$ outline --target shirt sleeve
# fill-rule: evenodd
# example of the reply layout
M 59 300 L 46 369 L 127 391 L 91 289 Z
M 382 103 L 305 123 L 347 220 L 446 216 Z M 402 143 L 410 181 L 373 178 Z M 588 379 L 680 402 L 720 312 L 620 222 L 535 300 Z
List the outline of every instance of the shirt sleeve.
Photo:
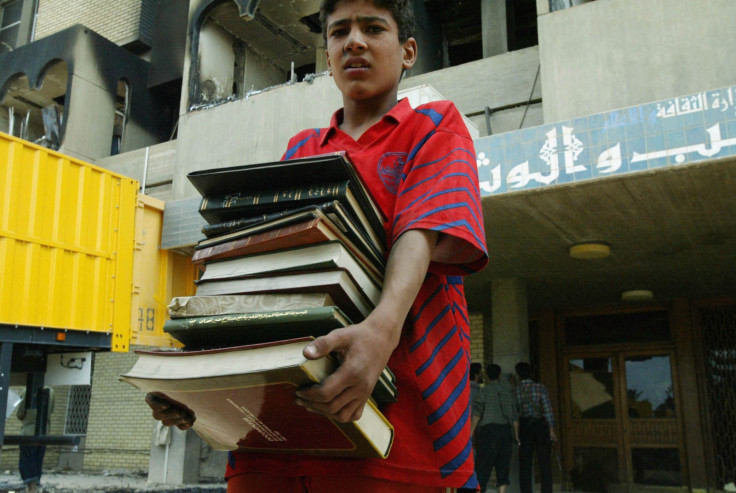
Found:
M 443 264 L 432 262 L 429 268 L 431 272 L 447 275 L 463 275 L 478 271 L 486 265 L 488 259 L 482 215 L 475 153 L 472 141 L 458 111 L 452 105 L 444 112 L 436 129 L 420 142 L 408 157 L 399 183 L 391 238 L 394 242 L 404 232 L 411 229 L 425 229 L 437 231 L 447 236 L 440 241 L 452 241 L 449 250 L 459 254 L 456 262 Z
M 512 423 L 518 420 L 518 414 L 516 409 L 515 400 L 513 395 L 511 391 L 504 389 L 502 392 L 502 408 L 503 412 L 509 423 Z
M 484 393 L 482 389 L 478 389 L 475 395 L 473 402 L 471 403 L 472 409 L 472 415 L 481 418 L 483 417 L 485 406 Z

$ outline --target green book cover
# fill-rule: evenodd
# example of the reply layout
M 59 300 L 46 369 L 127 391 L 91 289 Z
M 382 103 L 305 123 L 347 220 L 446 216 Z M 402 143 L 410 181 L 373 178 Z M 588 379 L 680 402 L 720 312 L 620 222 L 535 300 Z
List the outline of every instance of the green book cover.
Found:
M 164 326 L 164 331 L 183 344 L 189 349 L 222 347 L 253 344 L 300 337 L 324 335 L 334 329 L 346 326 L 353 322 L 335 305 L 311 308 L 283 310 L 266 312 L 233 314 L 184 318 L 168 320 Z

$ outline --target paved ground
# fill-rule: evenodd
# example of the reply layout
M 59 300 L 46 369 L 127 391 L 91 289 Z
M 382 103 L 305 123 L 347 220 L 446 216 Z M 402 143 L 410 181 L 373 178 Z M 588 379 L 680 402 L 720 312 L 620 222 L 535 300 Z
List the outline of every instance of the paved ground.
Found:
M 226 489 L 224 482 L 215 484 L 171 485 L 152 483 L 148 483 L 145 476 L 122 474 L 101 474 L 97 475 L 61 472 L 49 472 L 43 474 L 42 483 L 44 493 L 126 493 L 149 492 L 184 493 L 225 493 Z M 3 471 L 0 475 L 0 493 L 20 493 L 25 491 L 23 484 L 16 472 Z

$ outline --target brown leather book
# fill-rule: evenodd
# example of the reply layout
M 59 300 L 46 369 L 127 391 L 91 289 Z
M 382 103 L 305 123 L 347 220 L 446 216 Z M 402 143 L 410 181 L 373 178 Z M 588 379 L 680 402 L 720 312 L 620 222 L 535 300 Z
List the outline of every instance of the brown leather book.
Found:
M 322 415 L 310 412 L 296 404 L 294 393 L 299 387 L 320 382 L 335 370 L 337 364 L 329 357 L 308 361 L 301 353 L 309 338 L 256 345 L 190 352 L 139 351 L 136 365 L 120 380 L 175 403 L 191 412 L 196 419 L 192 428 L 215 450 L 235 450 L 257 453 L 280 453 L 350 457 L 387 457 L 395 434 L 392 426 L 370 399 L 366 404 L 360 419 L 349 423 L 340 423 Z

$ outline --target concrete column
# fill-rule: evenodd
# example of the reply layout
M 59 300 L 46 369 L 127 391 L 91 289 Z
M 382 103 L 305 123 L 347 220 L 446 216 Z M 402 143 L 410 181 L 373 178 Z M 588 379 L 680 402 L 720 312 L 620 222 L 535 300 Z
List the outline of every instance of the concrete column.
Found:
M 180 484 L 198 483 L 200 476 L 200 460 L 201 438 L 192 430 L 182 431 L 175 427 L 167 427 L 156 421 L 154 427 L 149 464 L 148 483 Z
M 70 93 L 66 96 L 69 102 L 66 106 L 67 112 L 64 116 L 66 122 L 59 151 L 86 161 L 93 162 L 97 159 L 110 155 L 111 144 L 114 120 L 115 102 L 115 95 L 105 88 L 80 76 L 70 74 L 72 81 Z
M 524 281 L 517 279 L 499 279 L 493 281 L 491 293 L 492 301 L 493 362 L 501 366 L 504 373 L 513 373 L 515 364 L 520 361 L 528 361 L 529 355 L 527 294 Z
M 527 294 L 526 285 L 523 280 L 514 278 L 512 279 L 498 279 L 493 281 L 491 290 L 492 314 L 493 362 L 501 366 L 504 375 L 514 374 L 514 365 L 520 361 L 529 361 L 529 340 Z M 518 450 L 514 446 L 510 474 L 510 483 L 507 493 L 519 493 L 519 481 Z
M 506 0 L 486 0 L 481 3 L 482 36 L 483 56 L 485 58 L 501 54 L 508 52 L 507 16 L 506 15 Z

